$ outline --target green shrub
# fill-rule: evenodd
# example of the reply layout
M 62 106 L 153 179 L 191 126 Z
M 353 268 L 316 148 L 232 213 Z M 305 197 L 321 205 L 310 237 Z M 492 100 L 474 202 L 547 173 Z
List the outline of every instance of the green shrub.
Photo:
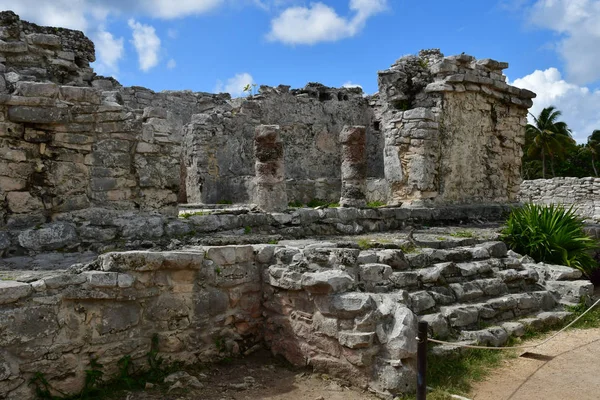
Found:
M 590 254 L 597 246 L 597 242 L 585 234 L 583 220 L 576 215 L 572 207 L 566 209 L 560 205 L 543 206 L 531 204 L 527 204 L 523 207 L 512 211 L 503 230 L 503 239 L 511 249 L 519 253 L 529 255 L 537 262 L 542 262 L 566 265 L 580 270 L 589 277 L 590 273 L 598 266 Z

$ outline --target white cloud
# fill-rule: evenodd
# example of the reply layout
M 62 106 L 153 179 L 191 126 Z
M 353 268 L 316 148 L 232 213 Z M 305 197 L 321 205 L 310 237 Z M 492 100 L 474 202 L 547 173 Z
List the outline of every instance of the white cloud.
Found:
M 166 19 L 170 19 L 205 13 L 220 6 L 225 1 L 221 0 L 151 0 L 140 2 L 148 14 L 154 17 Z
M 587 87 L 567 82 L 562 77 L 557 68 L 549 68 L 543 71 L 537 70 L 524 77 L 515 80 L 512 85 L 534 91 L 537 95 L 530 112 L 537 116 L 543 108 L 553 105 L 563 113 L 561 119 L 572 129 L 574 138 L 580 143 L 585 142 L 594 129 L 600 129 L 600 94 L 600 90 L 591 90 Z
M 174 59 L 170 59 L 167 63 L 167 68 L 170 69 L 174 69 L 176 66 L 177 65 L 175 60 Z
M 161 45 L 161 41 L 156 34 L 154 27 L 142 24 L 133 19 L 129 19 L 128 24 L 132 31 L 133 38 L 132 42 L 138 54 L 139 66 L 142 71 L 146 72 L 157 65 L 159 61 L 159 54 Z
M 354 82 L 348 81 L 342 85 L 342 87 L 347 88 L 358 88 L 363 89 L 363 87 L 361 85 L 353 83 Z
M 102 75 L 116 75 L 118 72 L 118 63 L 124 54 L 124 40 L 122 37 L 117 39 L 109 32 L 101 30 L 95 34 L 92 39 L 94 40 L 98 60 L 95 66 L 96 72 Z
M 172 39 L 176 39 L 178 37 L 179 33 L 176 29 L 171 28 L 167 30 L 167 36 Z
M 224 84 L 222 81 L 218 81 L 215 87 L 215 93 L 228 93 L 235 97 L 239 97 L 244 93 L 243 90 L 246 85 L 255 83 L 253 77 L 249 73 L 243 72 L 245 73 L 239 73 L 234 76 L 230 78 Z
M 319 42 L 334 41 L 354 36 L 362 30 L 368 18 L 383 11 L 386 7 L 386 0 L 350 0 L 349 9 L 355 13 L 351 18 L 338 15 L 334 9 L 320 2 L 311 3 L 309 7 L 300 6 L 287 8 L 278 16 L 271 21 L 271 30 L 267 37 L 270 41 L 279 41 L 290 45 L 299 44 L 311 45 Z
M 569 80 L 577 84 L 584 84 L 593 82 L 600 79 L 600 47 L 598 43 L 600 39 L 600 1 L 596 0 L 537 0 L 530 11 L 530 19 L 532 23 L 540 27 L 552 30 L 560 34 L 559 39 L 554 43 L 554 47 L 564 61 L 567 76 Z

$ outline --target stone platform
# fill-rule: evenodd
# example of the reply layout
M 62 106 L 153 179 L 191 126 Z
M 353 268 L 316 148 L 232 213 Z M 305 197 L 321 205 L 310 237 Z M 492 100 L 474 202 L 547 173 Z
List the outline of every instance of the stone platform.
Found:
M 153 335 L 158 335 L 161 355 L 173 361 L 207 362 L 242 353 L 259 343 L 297 365 L 307 365 L 388 398 L 415 389 L 416 325 L 419 319 L 428 320 L 434 337 L 502 346 L 510 335 L 521 335 L 527 325 L 539 326 L 568 317 L 561 305 L 575 303 L 593 293 L 593 285 L 580 279 L 580 273 L 566 267 L 537 264 L 508 250 L 502 242 L 494 241 L 493 232 L 472 230 L 458 234 L 438 228 L 428 234 L 398 235 L 391 233 L 369 239 L 296 240 L 270 244 L 186 247 L 171 251 L 137 251 L 105 253 L 90 263 L 75 265 L 67 271 L 2 271 L 0 283 L 0 318 L 3 328 L 0 339 L 1 396 L 10 399 L 26 399 L 34 397 L 27 380 L 36 372 L 43 372 L 54 387 L 67 392 L 77 392 L 82 386 L 90 357 L 98 357 L 108 375 L 116 370 L 117 359 L 129 354 L 141 366 Z

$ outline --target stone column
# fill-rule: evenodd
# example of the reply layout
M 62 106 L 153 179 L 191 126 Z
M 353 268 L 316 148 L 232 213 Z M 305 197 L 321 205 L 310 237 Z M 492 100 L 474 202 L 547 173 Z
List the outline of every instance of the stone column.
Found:
M 366 176 L 367 172 L 366 153 L 366 131 L 364 126 L 345 126 L 340 134 L 339 140 L 342 146 L 341 153 L 341 177 L 342 181 L 341 192 L 340 205 L 346 207 L 366 207 Z
M 256 159 L 255 164 L 255 178 L 254 203 L 262 210 L 268 212 L 279 212 L 288 209 L 288 202 L 286 190 L 283 145 L 279 135 L 280 127 L 277 125 L 261 125 L 256 128 L 254 142 L 255 155 Z

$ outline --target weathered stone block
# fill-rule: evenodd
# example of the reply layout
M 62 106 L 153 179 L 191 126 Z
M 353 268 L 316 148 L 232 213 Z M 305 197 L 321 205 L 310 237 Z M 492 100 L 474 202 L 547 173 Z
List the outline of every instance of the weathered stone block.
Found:
M 23 81 L 16 84 L 16 90 L 15 94 L 18 95 L 28 97 L 41 97 L 56 98 L 58 95 L 58 85 L 52 83 L 25 82 Z
M 370 333 L 347 331 L 341 331 L 339 335 L 338 339 L 341 345 L 353 349 L 366 348 L 372 346 L 375 335 L 374 331 Z
M 11 303 L 15 302 L 21 298 L 28 296 L 32 292 L 32 288 L 29 284 L 20 282 L 12 281 L 8 281 L 0 280 L 0 304 L 4 304 Z
M 304 289 L 312 293 L 319 294 L 326 294 L 344 292 L 353 286 L 354 281 L 350 275 L 343 271 L 337 270 L 328 270 L 319 272 L 303 274 L 301 284 Z
M 25 248 L 37 251 L 57 250 L 75 245 L 80 242 L 76 231 L 73 225 L 61 222 L 57 222 L 44 225 L 39 229 L 32 229 L 24 231 L 18 236 L 19 244 Z
M 8 207 L 12 212 L 17 213 L 29 213 L 39 211 L 44 211 L 44 206 L 40 199 L 34 197 L 28 192 L 9 192 L 6 197 L 8 203 Z

